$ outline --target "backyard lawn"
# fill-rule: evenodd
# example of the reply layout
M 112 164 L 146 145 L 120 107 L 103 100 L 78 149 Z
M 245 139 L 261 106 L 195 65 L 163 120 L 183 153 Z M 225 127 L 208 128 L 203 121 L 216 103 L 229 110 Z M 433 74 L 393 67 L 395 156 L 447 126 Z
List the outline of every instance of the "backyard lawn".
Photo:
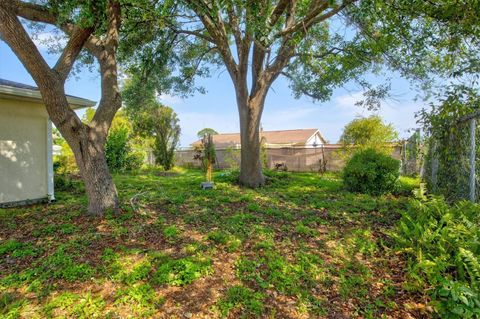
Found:
M 74 317 L 79 318 L 257 318 L 417 318 L 424 315 L 426 299 L 405 290 L 404 260 L 393 249 L 388 232 L 396 222 L 408 199 L 398 195 L 374 197 L 345 192 L 338 176 L 333 174 L 323 176 L 313 173 L 270 173 L 268 185 L 258 190 L 242 189 L 232 184 L 232 173 L 216 172 L 216 189 L 203 191 L 198 187 L 203 178 L 201 171 L 180 170 L 171 174 L 152 171 L 131 175 L 119 175 L 115 177 L 122 202 L 122 215 L 97 219 L 84 216 L 87 198 L 79 185 L 57 192 L 57 202 L 52 204 L 0 210 L 0 318 L 17 318 Z

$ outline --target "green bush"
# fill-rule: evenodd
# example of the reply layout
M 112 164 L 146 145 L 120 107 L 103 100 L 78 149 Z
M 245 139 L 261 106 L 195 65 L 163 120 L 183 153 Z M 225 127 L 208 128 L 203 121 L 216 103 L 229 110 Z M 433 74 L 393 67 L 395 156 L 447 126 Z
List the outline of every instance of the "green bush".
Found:
M 406 255 L 408 262 L 408 272 L 409 282 L 407 286 L 416 291 L 429 293 L 434 308 L 442 318 L 480 318 L 480 244 L 478 240 L 480 236 L 480 206 L 469 202 L 460 202 L 453 206 L 448 205 L 443 199 L 434 199 L 427 202 L 413 200 L 402 216 L 398 226 L 392 235 L 400 252 Z
M 126 127 L 120 127 L 116 128 L 112 128 L 109 133 L 105 147 L 105 155 L 109 169 L 117 172 L 134 170 L 140 168 L 143 161 L 143 155 L 139 153 L 133 152 L 130 143 L 130 130 Z
M 345 187 L 350 191 L 376 195 L 388 193 L 394 191 L 399 177 L 400 162 L 390 156 L 384 154 L 373 149 L 368 149 L 359 151 L 353 155 L 344 168 L 343 177 Z
M 80 193 L 84 192 L 84 186 L 79 175 L 75 171 L 68 167 L 66 165 L 64 160 L 66 157 L 62 159 L 58 157 L 55 158 L 53 163 L 54 175 L 54 183 L 56 191 L 66 191 L 74 193 Z
M 145 156 L 142 152 L 138 151 L 133 151 L 127 155 L 127 162 L 125 166 L 125 170 L 128 171 L 133 171 L 137 170 L 141 168 L 143 164 Z

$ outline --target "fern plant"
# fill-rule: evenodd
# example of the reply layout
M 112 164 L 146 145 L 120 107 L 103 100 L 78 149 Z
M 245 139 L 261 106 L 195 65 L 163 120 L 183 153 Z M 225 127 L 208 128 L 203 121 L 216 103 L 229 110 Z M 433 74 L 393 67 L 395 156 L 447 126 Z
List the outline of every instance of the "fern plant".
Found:
M 476 256 L 469 250 L 463 248 L 459 248 L 459 255 L 461 262 L 462 260 L 462 265 L 465 271 L 462 271 L 461 273 L 465 279 L 469 279 L 472 288 L 476 289 L 478 292 L 480 285 L 480 263 L 477 256 Z
M 438 198 L 433 198 L 428 201 L 411 200 L 408 209 L 402 215 L 397 227 L 391 235 L 395 240 L 398 251 L 402 253 L 407 257 L 408 263 L 409 287 L 422 292 L 428 291 L 432 300 L 432 304 L 441 317 L 448 318 L 480 318 L 480 227 L 480 206 L 464 201 L 451 206 L 442 199 Z

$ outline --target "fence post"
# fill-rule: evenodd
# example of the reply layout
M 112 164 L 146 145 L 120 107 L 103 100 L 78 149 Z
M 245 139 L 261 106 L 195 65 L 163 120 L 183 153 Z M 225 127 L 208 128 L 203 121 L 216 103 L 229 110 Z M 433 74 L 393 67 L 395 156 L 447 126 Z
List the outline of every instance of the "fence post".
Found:
M 469 188 L 469 197 L 470 201 L 475 202 L 476 196 L 476 166 L 475 168 L 476 162 L 476 125 L 476 118 L 471 118 L 469 122 L 470 134 L 470 165 Z

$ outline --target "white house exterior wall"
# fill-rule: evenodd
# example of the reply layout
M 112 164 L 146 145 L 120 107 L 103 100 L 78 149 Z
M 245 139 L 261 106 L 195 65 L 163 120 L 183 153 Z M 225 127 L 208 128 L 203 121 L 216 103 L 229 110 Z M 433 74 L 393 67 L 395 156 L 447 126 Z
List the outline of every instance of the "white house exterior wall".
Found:
M 20 202 L 49 198 L 53 198 L 53 184 L 48 185 L 53 181 L 53 174 L 51 167 L 51 142 L 48 138 L 49 132 L 49 122 L 47 112 L 42 104 L 33 102 L 1 98 L 0 103 L 0 206 L 7 203 Z

